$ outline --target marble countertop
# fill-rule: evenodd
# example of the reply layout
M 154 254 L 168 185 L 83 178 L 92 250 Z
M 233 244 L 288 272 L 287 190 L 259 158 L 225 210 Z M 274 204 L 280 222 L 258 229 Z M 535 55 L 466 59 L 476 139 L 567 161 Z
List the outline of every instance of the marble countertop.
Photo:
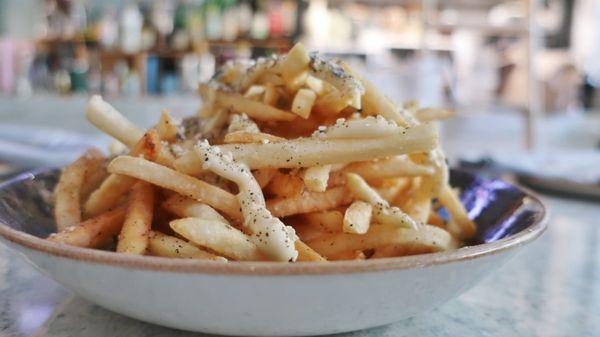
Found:
M 548 336 L 599 336 L 600 325 L 600 204 L 549 197 L 543 197 L 550 210 L 549 229 L 543 236 L 523 250 L 495 273 L 490 275 L 474 288 L 437 309 L 419 316 L 387 326 L 344 335 L 360 337 L 365 336 L 423 336 Z M 58 284 L 42 275 L 21 258 L 0 244 L 0 337 L 60 336 L 87 337 L 122 336 L 132 337 L 197 336 L 203 335 L 173 330 L 137 321 L 105 310 L 76 296 Z M 464 119 L 450 121 L 444 129 L 443 136 L 449 154 L 465 154 L 465 149 L 486 153 L 496 152 L 500 149 L 508 152 L 517 151 L 521 144 L 514 136 L 519 124 L 513 119 L 494 124 L 489 121 L 471 117 L 467 123 Z M 0 121 L 10 123 L 34 124 L 64 128 L 90 134 L 94 132 L 85 122 L 81 114 L 85 100 L 75 100 L 78 109 L 61 110 L 64 101 L 44 105 L 46 118 L 40 117 L 39 102 L 23 104 L 4 102 Z M 588 127 L 590 136 L 582 137 L 581 125 L 591 125 L 589 120 L 581 120 L 568 131 L 560 120 L 562 136 L 545 135 L 557 143 L 579 148 L 591 149 L 598 141 L 595 127 Z M 150 103 L 140 108 L 131 102 L 122 102 L 116 105 L 125 111 L 141 110 L 127 115 L 140 125 L 150 124 L 158 112 Z M 195 102 L 185 105 L 178 101 L 171 108 L 183 114 L 197 106 Z M 592 121 L 598 125 L 600 120 L 597 116 Z M 502 128 L 488 126 L 502 124 Z
M 387 336 L 391 337 L 412 336 L 430 337 L 455 336 L 542 336 L 546 337 L 579 336 L 597 336 L 600 331 L 600 221 L 600 204 L 553 198 L 543 198 L 551 210 L 549 229 L 541 238 L 524 249 L 509 262 L 474 288 L 439 308 L 423 315 L 387 326 L 343 335 L 359 337 Z M 21 258 L 0 245 L 0 337 L 56 336 L 89 337 L 119 336 L 136 337 L 156 337 L 203 336 L 198 334 L 173 330 L 137 321 L 103 309 L 78 297 L 38 272 Z

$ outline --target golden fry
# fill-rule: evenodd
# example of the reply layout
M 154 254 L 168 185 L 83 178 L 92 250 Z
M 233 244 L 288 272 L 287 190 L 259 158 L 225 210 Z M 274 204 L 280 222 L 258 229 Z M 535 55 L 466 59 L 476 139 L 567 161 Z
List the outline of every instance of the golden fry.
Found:
M 118 234 L 122 226 L 126 212 L 126 207 L 121 207 L 85 221 L 75 226 L 68 227 L 56 234 L 49 236 L 48 240 L 59 243 L 88 248 L 100 248 L 107 244 L 113 237 Z
M 271 212 L 273 216 L 282 217 L 299 214 L 322 211 L 348 204 L 352 202 L 353 198 L 345 187 L 337 187 L 323 192 L 307 192 L 300 195 L 288 198 L 282 198 L 272 199 L 267 201 L 267 207 Z
M 227 262 L 226 258 L 204 251 L 182 239 L 155 231 L 149 232 L 148 252 L 150 255 L 162 257 L 175 258 L 191 259 L 210 260 L 222 262 Z
M 151 228 L 153 216 L 154 204 L 154 190 L 153 186 L 145 182 L 137 182 L 130 193 L 125 220 L 120 233 L 116 251 L 120 253 L 124 253 L 138 255 L 145 255 L 148 244 L 148 234 Z
M 81 210 L 80 199 L 82 192 L 84 182 L 87 174 L 92 171 L 95 167 L 99 166 L 104 159 L 104 157 L 100 151 L 96 149 L 91 149 L 64 170 L 61 175 L 55 191 L 55 218 L 58 231 L 61 231 L 68 227 L 76 225 L 81 222 Z

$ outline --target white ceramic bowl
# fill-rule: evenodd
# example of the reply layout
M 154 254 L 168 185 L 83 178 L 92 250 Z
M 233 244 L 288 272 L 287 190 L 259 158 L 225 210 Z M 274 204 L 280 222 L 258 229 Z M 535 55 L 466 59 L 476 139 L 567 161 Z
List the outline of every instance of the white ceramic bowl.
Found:
M 538 199 L 509 185 L 512 192 L 520 192 L 520 206 L 502 214 L 503 219 L 481 230 L 491 242 L 462 248 L 455 251 L 397 258 L 361 261 L 286 264 L 265 262 L 234 262 L 224 263 L 121 255 L 116 253 L 58 245 L 36 237 L 45 235 L 43 227 L 50 223 L 48 211 L 40 200 L 45 198 L 44 193 L 33 197 L 29 195 L 40 189 L 39 182 L 49 189 L 54 182 L 46 182 L 48 173 L 22 176 L 0 187 L 0 223 L 0 238 L 10 247 L 18 251 L 43 273 L 88 300 L 113 311 L 148 322 L 180 329 L 227 335 L 253 335 L 286 336 L 325 334 L 344 332 L 388 324 L 428 310 L 457 296 L 504 263 L 522 246 L 538 237 L 545 229 L 545 211 Z M 494 242 L 490 236 L 510 233 L 517 222 L 519 232 Z M 19 206 L 24 199 L 30 198 L 38 206 Z M 484 223 L 489 219 L 479 216 Z

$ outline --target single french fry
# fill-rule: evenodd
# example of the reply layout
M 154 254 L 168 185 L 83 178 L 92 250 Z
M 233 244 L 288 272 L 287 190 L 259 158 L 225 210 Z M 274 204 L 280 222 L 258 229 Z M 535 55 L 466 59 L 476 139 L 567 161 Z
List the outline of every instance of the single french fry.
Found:
M 379 195 L 391 205 L 394 205 L 394 202 L 399 195 L 401 193 L 409 188 L 411 183 L 411 180 L 407 178 L 393 178 L 383 180 L 382 184 L 376 189 Z
M 286 173 L 277 172 L 266 187 L 265 192 L 275 196 L 284 198 L 297 196 L 301 194 L 304 188 L 304 183 L 302 179 L 297 175 L 290 174 Z
M 255 244 L 251 242 L 250 238 L 245 234 L 232 226 L 218 221 L 207 220 L 196 218 L 184 218 L 171 221 L 170 226 L 175 232 L 189 240 L 195 244 L 209 249 L 232 259 L 244 261 L 253 261 L 264 260 L 263 255 Z
M 244 97 L 247 98 L 253 99 L 260 100 L 265 91 L 265 86 L 261 85 L 251 85 L 246 91 L 244 94 Z
M 100 151 L 92 148 L 70 165 L 64 169 L 60 177 L 55 190 L 55 219 L 58 231 L 61 231 L 66 228 L 76 225 L 80 223 L 82 214 L 80 201 L 83 185 L 88 171 L 101 164 L 104 159 L 104 157 Z
M 80 194 L 80 199 L 83 203 L 88 198 L 91 193 L 99 187 L 104 180 L 108 177 L 108 173 L 106 170 L 105 158 L 100 162 L 90 166 L 87 171 L 85 175 L 83 183 L 81 187 Z
M 120 253 L 124 253 L 138 255 L 145 255 L 148 245 L 148 234 L 151 228 L 153 216 L 154 204 L 154 190 L 153 186 L 145 182 L 137 182 L 129 195 L 126 217 L 119 236 L 116 251 Z
M 310 62 L 310 58 L 308 53 L 304 47 L 301 43 L 296 43 L 292 49 L 289 52 L 283 59 L 278 66 L 282 77 L 286 83 L 292 83 L 299 76 L 307 70 Z
M 284 141 L 286 138 L 279 137 L 265 133 L 259 132 L 258 133 L 245 131 L 236 131 L 231 133 L 227 133 L 224 138 L 224 143 L 228 144 L 233 143 L 267 143 Z
M 291 110 L 294 113 L 305 119 L 307 119 L 310 115 L 311 111 L 316 99 L 316 93 L 309 89 L 301 89 L 297 91 L 292 103 Z
M 429 177 L 420 177 L 418 183 L 419 185 L 415 192 L 412 196 L 405 204 L 405 210 L 408 215 L 416 221 L 420 223 L 425 223 L 429 217 L 431 209 L 432 203 L 432 195 L 431 191 L 435 188 L 433 187 L 434 181 Z
M 314 112 L 323 116 L 334 116 L 338 114 L 345 108 L 349 105 L 348 99 L 343 93 L 336 89 L 324 94 L 316 99 L 313 109 Z
M 271 168 L 266 168 L 262 169 L 259 169 L 252 172 L 253 175 L 257 181 L 261 189 L 265 188 L 279 171 L 277 169 Z
M 348 184 L 346 184 L 356 199 L 362 200 L 369 203 L 373 206 L 373 219 L 378 223 L 394 225 L 401 227 L 417 229 L 418 225 L 413 219 L 397 207 L 390 206 L 388 202 L 378 195 L 376 191 L 369 186 L 359 175 L 352 173 L 347 174 Z
M 459 231 L 458 233 L 452 233 L 462 239 L 467 239 L 475 235 L 477 229 L 475 224 L 468 216 L 468 214 L 465 208 L 460 201 L 457 194 L 454 193 L 449 185 L 446 185 L 442 190 L 438 197 L 439 201 L 446 209 L 454 222 L 458 225 Z
M 309 74 L 330 84 L 340 91 L 347 99 L 349 104 L 348 105 L 356 109 L 361 109 L 361 97 L 365 93 L 365 89 L 362 83 L 357 77 L 350 73 L 336 60 L 325 60 L 315 54 L 311 59 L 309 66 Z
M 321 166 L 314 166 L 306 169 L 303 174 L 302 178 L 307 189 L 307 190 L 315 192 L 324 192 L 327 188 L 330 173 L 331 169 L 331 165 L 323 165 Z
M 59 243 L 88 248 L 99 248 L 107 244 L 114 236 L 118 234 L 122 226 L 125 217 L 126 207 L 120 207 L 85 221 L 75 226 L 71 226 L 66 228 L 60 232 L 49 236 L 48 240 Z
M 322 95 L 325 91 L 325 86 L 322 80 L 315 78 L 314 76 L 308 75 L 305 82 L 306 87 L 310 89 L 318 95 L 316 96 L 318 96 Z
M 373 210 L 371 204 L 361 201 L 354 201 L 347 209 L 344 215 L 343 224 L 343 233 L 361 234 L 365 234 L 368 230 L 370 226 L 372 214 Z
M 125 156 L 120 156 L 112 160 L 108 167 L 109 172 L 128 176 L 149 182 L 160 187 L 171 190 L 188 197 L 205 203 L 212 207 L 221 211 L 230 217 L 237 220 L 241 220 L 242 216 L 239 203 L 235 195 L 195 178 L 141 158 Z
M 433 226 L 434 226 L 446 229 L 447 227 L 445 220 L 435 211 L 431 210 L 428 218 L 427 223 Z
M 169 113 L 167 110 L 163 110 L 159 122 L 156 126 L 156 129 L 162 141 L 173 142 L 177 139 L 178 129 L 178 124 Z
M 153 256 L 173 258 L 194 259 L 219 261 L 220 262 L 227 262 L 226 258 L 204 251 L 182 239 L 155 231 L 151 231 L 149 234 L 148 253 Z
M 343 226 L 344 215 L 342 212 L 335 210 L 331 210 L 329 211 L 323 211 L 303 214 L 306 224 L 325 231 L 333 233 L 342 232 Z
M 177 194 L 172 194 L 163 202 L 162 207 L 168 211 L 180 217 L 190 217 L 201 218 L 201 219 L 218 221 L 229 224 L 229 221 L 225 218 L 213 208 L 207 205 L 190 198 Z
M 326 231 L 320 228 L 318 228 L 308 224 L 298 224 L 293 226 L 295 230 L 297 235 L 302 241 L 307 242 L 329 235 L 331 232 Z
M 213 115 L 209 118 L 207 120 L 204 124 L 202 124 L 200 132 L 203 136 L 207 136 L 212 134 L 218 131 L 221 127 L 225 125 L 228 119 L 229 111 L 225 108 L 220 107 L 216 109 Z
M 244 113 L 242 114 L 232 114 L 229 118 L 229 125 L 227 131 L 229 133 L 234 133 L 238 131 L 243 131 L 251 133 L 259 133 L 260 130 L 255 122 L 249 119 L 249 117 Z
M 90 99 L 86 111 L 86 118 L 100 130 L 120 141 L 129 147 L 133 147 L 144 134 L 144 131 L 132 123 L 113 107 L 108 103 L 104 101 L 99 95 L 93 95 Z
M 267 201 L 267 208 L 272 212 L 273 216 L 280 217 L 313 212 L 322 211 L 337 207 L 351 203 L 353 199 L 352 196 L 345 187 L 338 187 L 322 192 L 307 192 L 300 195 L 288 198 L 280 198 L 272 199 Z
M 87 217 L 94 216 L 106 211 L 116 206 L 122 199 L 123 195 L 127 193 L 133 186 L 136 180 L 129 177 L 110 174 L 95 191 L 91 193 L 85 204 L 84 210 Z M 141 156 L 150 160 L 157 160 L 163 152 L 164 153 L 161 141 L 156 130 L 150 129 L 144 135 L 135 145 L 130 151 L 130 155 L 135 156 Z
M 308 167 L 331 164 L 370 160 L 409 153 L 428 151 L 436 146 L 438 141 L 437 132 L 433 126 L 425 125 L 419 125 L 390 136 L 378 138 L 357 140 L 349 139 L 340 139 L 324 140 L 312 138 L 303 138 L 267 144 L 230 144 L 218 146 L 223 152 L 231 152 L 234 159 L 246 163 L 251 169 L 266 168 L 287 168 Z M 203 157 L 198 155 L 195 151 L 190 151 L 176 160 L 174 164 L 178 171 L 193 175 L 201 172 Z
M 310 247 L 326 258 L 345 252 L 350 251 L 373 249 L 388 246 L 392 246 L 409 251 L 415 250 L 421 252 L 433 252 L 453 249 L 456 248 L 456 242 L 449 233 L 442 229 L 433 226 L 425 225 L 421 226 L 417 229 L 397 227 L 390 225 L 372 225 L 367 233 L 362 235 L 344 233 L 334 234 L 311 241 L 307 242 Z
M 328 261 L 303 242 L 299 240 L 295 240 L 295 247 L 298 252 L 297 262 L 323 262 Z
M 376 138 L 394 135 L 405 130 L 403 127 L 399 127 L 394 121 L 387 120 L 379 115 L 376 117 L 371 116 L 364 118 L 352 119 L 348 120 L 341 118 L 337 119 L 335 124 L 325 127 L 320 127 L 313 135 L 320 138 L 327 139 L 339 139 Z
M 271 83 L 267 83 L 265 86 L 265 92 L 263 98 L 263 103 L 264 103 L 270 106 L 276 106 L 278 101 L 280 97 L 280 93 L 275 84 Z
M 329 179 L 331 185 L 335 186 L 345 183 L 345 174 L 352 173 L 357 174 L 366 180 L 371 181 L 377 179 L 383 179 L 401 177 L 428 176 L 434 174 L 434 169 L 428 166 L 416 164 L 404 156 L 394 156 L 394 157 L 377 160 L 351 163 L 339 171 L 332 173 Z
M 296 115 L 276 108 L 272 106 L 250 99 L 234 93 L 228 93 L 221 91 L 217 91 L 216 101 L 218 105 L 224 108 L 228 108 L 240 113 L 245 113 L 250 117 L 256 120 L 273 121 L 290 121 L 296 118 Z
M 366 256 L 363 251 L 359 250 L 349 250 L 349 251 L 338 253 L 328 257 L 330 261 L 331 260 L 333 261 L 348 260 L 365 260 Z

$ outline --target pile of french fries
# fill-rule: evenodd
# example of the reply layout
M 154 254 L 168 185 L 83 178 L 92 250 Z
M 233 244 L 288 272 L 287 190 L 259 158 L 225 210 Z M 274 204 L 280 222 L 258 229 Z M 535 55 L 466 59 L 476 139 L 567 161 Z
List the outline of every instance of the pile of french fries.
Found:
M 147 130 L 137 127 L 98 95 L 90 99 L 85 116 L 91 123 L 123 145 L 126 151 L 106 157 L 98 150 L 92 149 L 63 170 L 55 191 L 55 213 L 57 232 L 47 239 L 54 242 L 82 247 L 114 250 L 119 253 L 220 261 L 276 261 L 289 262 L 373 259 L 452 250 L 475 234 L 476 228 L 459 199 L 458 192 L 448 185 L 448 169 L 438 142 L 437 128 L 429 122 L 448 117 L 452 112 L 440 109 L 421 109 L 414 101 L 397 106 L 340 60 L 326 60 L 297 43 L 287 55 L 228 63 L 208 82 L 198 88 L 204 102 L 198 115 L 179 122 L 165 110 L 157 125 Z M 443 218 L 437 212 L 442 206 L 451 217 Z

